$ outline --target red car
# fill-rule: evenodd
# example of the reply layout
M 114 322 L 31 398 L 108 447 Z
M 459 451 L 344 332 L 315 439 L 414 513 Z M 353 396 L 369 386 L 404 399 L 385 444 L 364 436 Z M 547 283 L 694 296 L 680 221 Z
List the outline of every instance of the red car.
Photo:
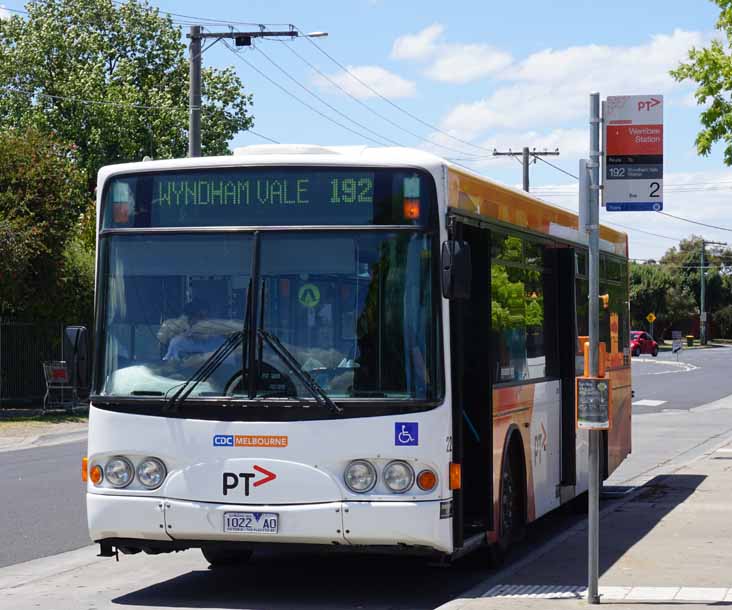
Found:
M 630 344 L 632 356 L 639 356 L 644 353 L 649 354 L 655 357 L 658 353 L 658 344 L 649 334 L 643 331 L 631 331 L 630 336 Z

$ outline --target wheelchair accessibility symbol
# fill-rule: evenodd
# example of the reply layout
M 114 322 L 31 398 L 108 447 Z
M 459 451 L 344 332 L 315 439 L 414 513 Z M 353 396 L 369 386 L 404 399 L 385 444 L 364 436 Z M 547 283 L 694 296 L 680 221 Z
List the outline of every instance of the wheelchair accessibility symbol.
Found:
M 418 422 L 395 422 L 395 446 L 418 446 Z

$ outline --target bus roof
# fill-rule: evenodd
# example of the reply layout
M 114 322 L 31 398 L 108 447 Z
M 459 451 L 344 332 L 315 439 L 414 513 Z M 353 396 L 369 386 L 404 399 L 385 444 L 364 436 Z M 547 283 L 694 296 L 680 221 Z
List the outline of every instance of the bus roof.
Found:
M 343 166 L 355 165 L 379 167 L 421 167 L 439 177 L 447 167 L 450 194 L 448 206 L 549 235 L 575 242 L 586 243 L 586 237 L 578 229 L 578 215 L 572 211 L 549 203 L 519 189 L 497 182 L 450 161 L 420 149 L 397 147 L 343 146 L 327 146 L 303 144 L 263 144 L 236 148 L 233 155 L 145 161 L 104 166 L 99 170 L 98 185 L 114 174 L 247 165 L 300 165 Z M 602 225 L 601 230 L 601 248 L 627 257 L 627 235 Z

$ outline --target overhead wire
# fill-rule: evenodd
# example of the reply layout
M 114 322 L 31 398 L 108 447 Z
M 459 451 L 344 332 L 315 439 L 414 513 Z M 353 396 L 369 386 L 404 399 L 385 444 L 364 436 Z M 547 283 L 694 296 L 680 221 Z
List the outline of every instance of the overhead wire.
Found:
M 268 136 L 262 134 L 250 128 L 246 130 L 245 129 L 245 133 L 250 133 L 258 137 L 275 144 L 280 144 L 280 142 Z
M 455 148 L 439 143 L 420 135 L 387 117 L 359 99 L 331 77 L 325 73 L 295 50 L 293 46 L 282 41 L 288 50 L 320 76 L 370 113 L 412 137 L 436 147 L 461 154 L 466 154 L 464 150 Z M 453 160 L 472 160 L 473 156 L 469 159 L 450 159 Z
M 657 213 L 672 218 L 693 224 L 704 226 L 706 227 L 729 232 L 732 232 L 732 229 L 728 228 L 701 222 L 674 215 L 666 212 L 661 211 L 657 211 Z
M 279 89 L 284 93 L 323 118 L 349 132 L 359 137 L 381 146 L 384 144 L 347 126 L 326 114 L 300 98 L 288 90 L 257 67 L 252 63 L 247 60 L 234 50 L 228 42 L 223 41 L 224 46 L 240 61 L 244 63 L 271 84 Z
M 402 144 L 387 137 L 373 130 L 359 122 L 351 118 L 336 108 L 314 92 L 301 83 L 288 72 L 273 60 L 262 50 L 256 46 L 253 48 L 258 52 L 271 64 L 278 70 L 299 87 L 337 114 L 347 120 L 356 125 L 360 128 L 383 140 L 382 145 L 387 142 L 397 146 L 403 146 Z
M 311 38 L 304 36 L 305 33 L 296 26 L 292 26 L 305 37 L 307 41 L 354 80 L 359 83 L 385 102 L 397 110 L 424 126 L 462 144 L 481 150 L 493 152 L 487 148 L 473 143 L 453 135 L 446 131 L 422 119 L 394 102 L 355 74 L 326 51 Z

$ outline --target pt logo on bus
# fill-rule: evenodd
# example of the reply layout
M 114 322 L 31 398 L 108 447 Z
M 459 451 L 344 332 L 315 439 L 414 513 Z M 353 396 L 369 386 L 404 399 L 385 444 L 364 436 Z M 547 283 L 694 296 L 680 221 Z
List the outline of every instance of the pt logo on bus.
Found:
M 223 472 L 222 489 L 223 495 L 227 496 L 229 491 L 237 488 L 243 480 L 244 496 L 250 496 L 250 482 L 252 487 L 258 487 L 272 481 L 277 478 L 276 474 L 258 465 L 253 465 L 252 469 L 257 472 L 247 472 L 241 473 Z M 256 480 L 252 484 L 251 481 L 260 474 L 265 476 Z

